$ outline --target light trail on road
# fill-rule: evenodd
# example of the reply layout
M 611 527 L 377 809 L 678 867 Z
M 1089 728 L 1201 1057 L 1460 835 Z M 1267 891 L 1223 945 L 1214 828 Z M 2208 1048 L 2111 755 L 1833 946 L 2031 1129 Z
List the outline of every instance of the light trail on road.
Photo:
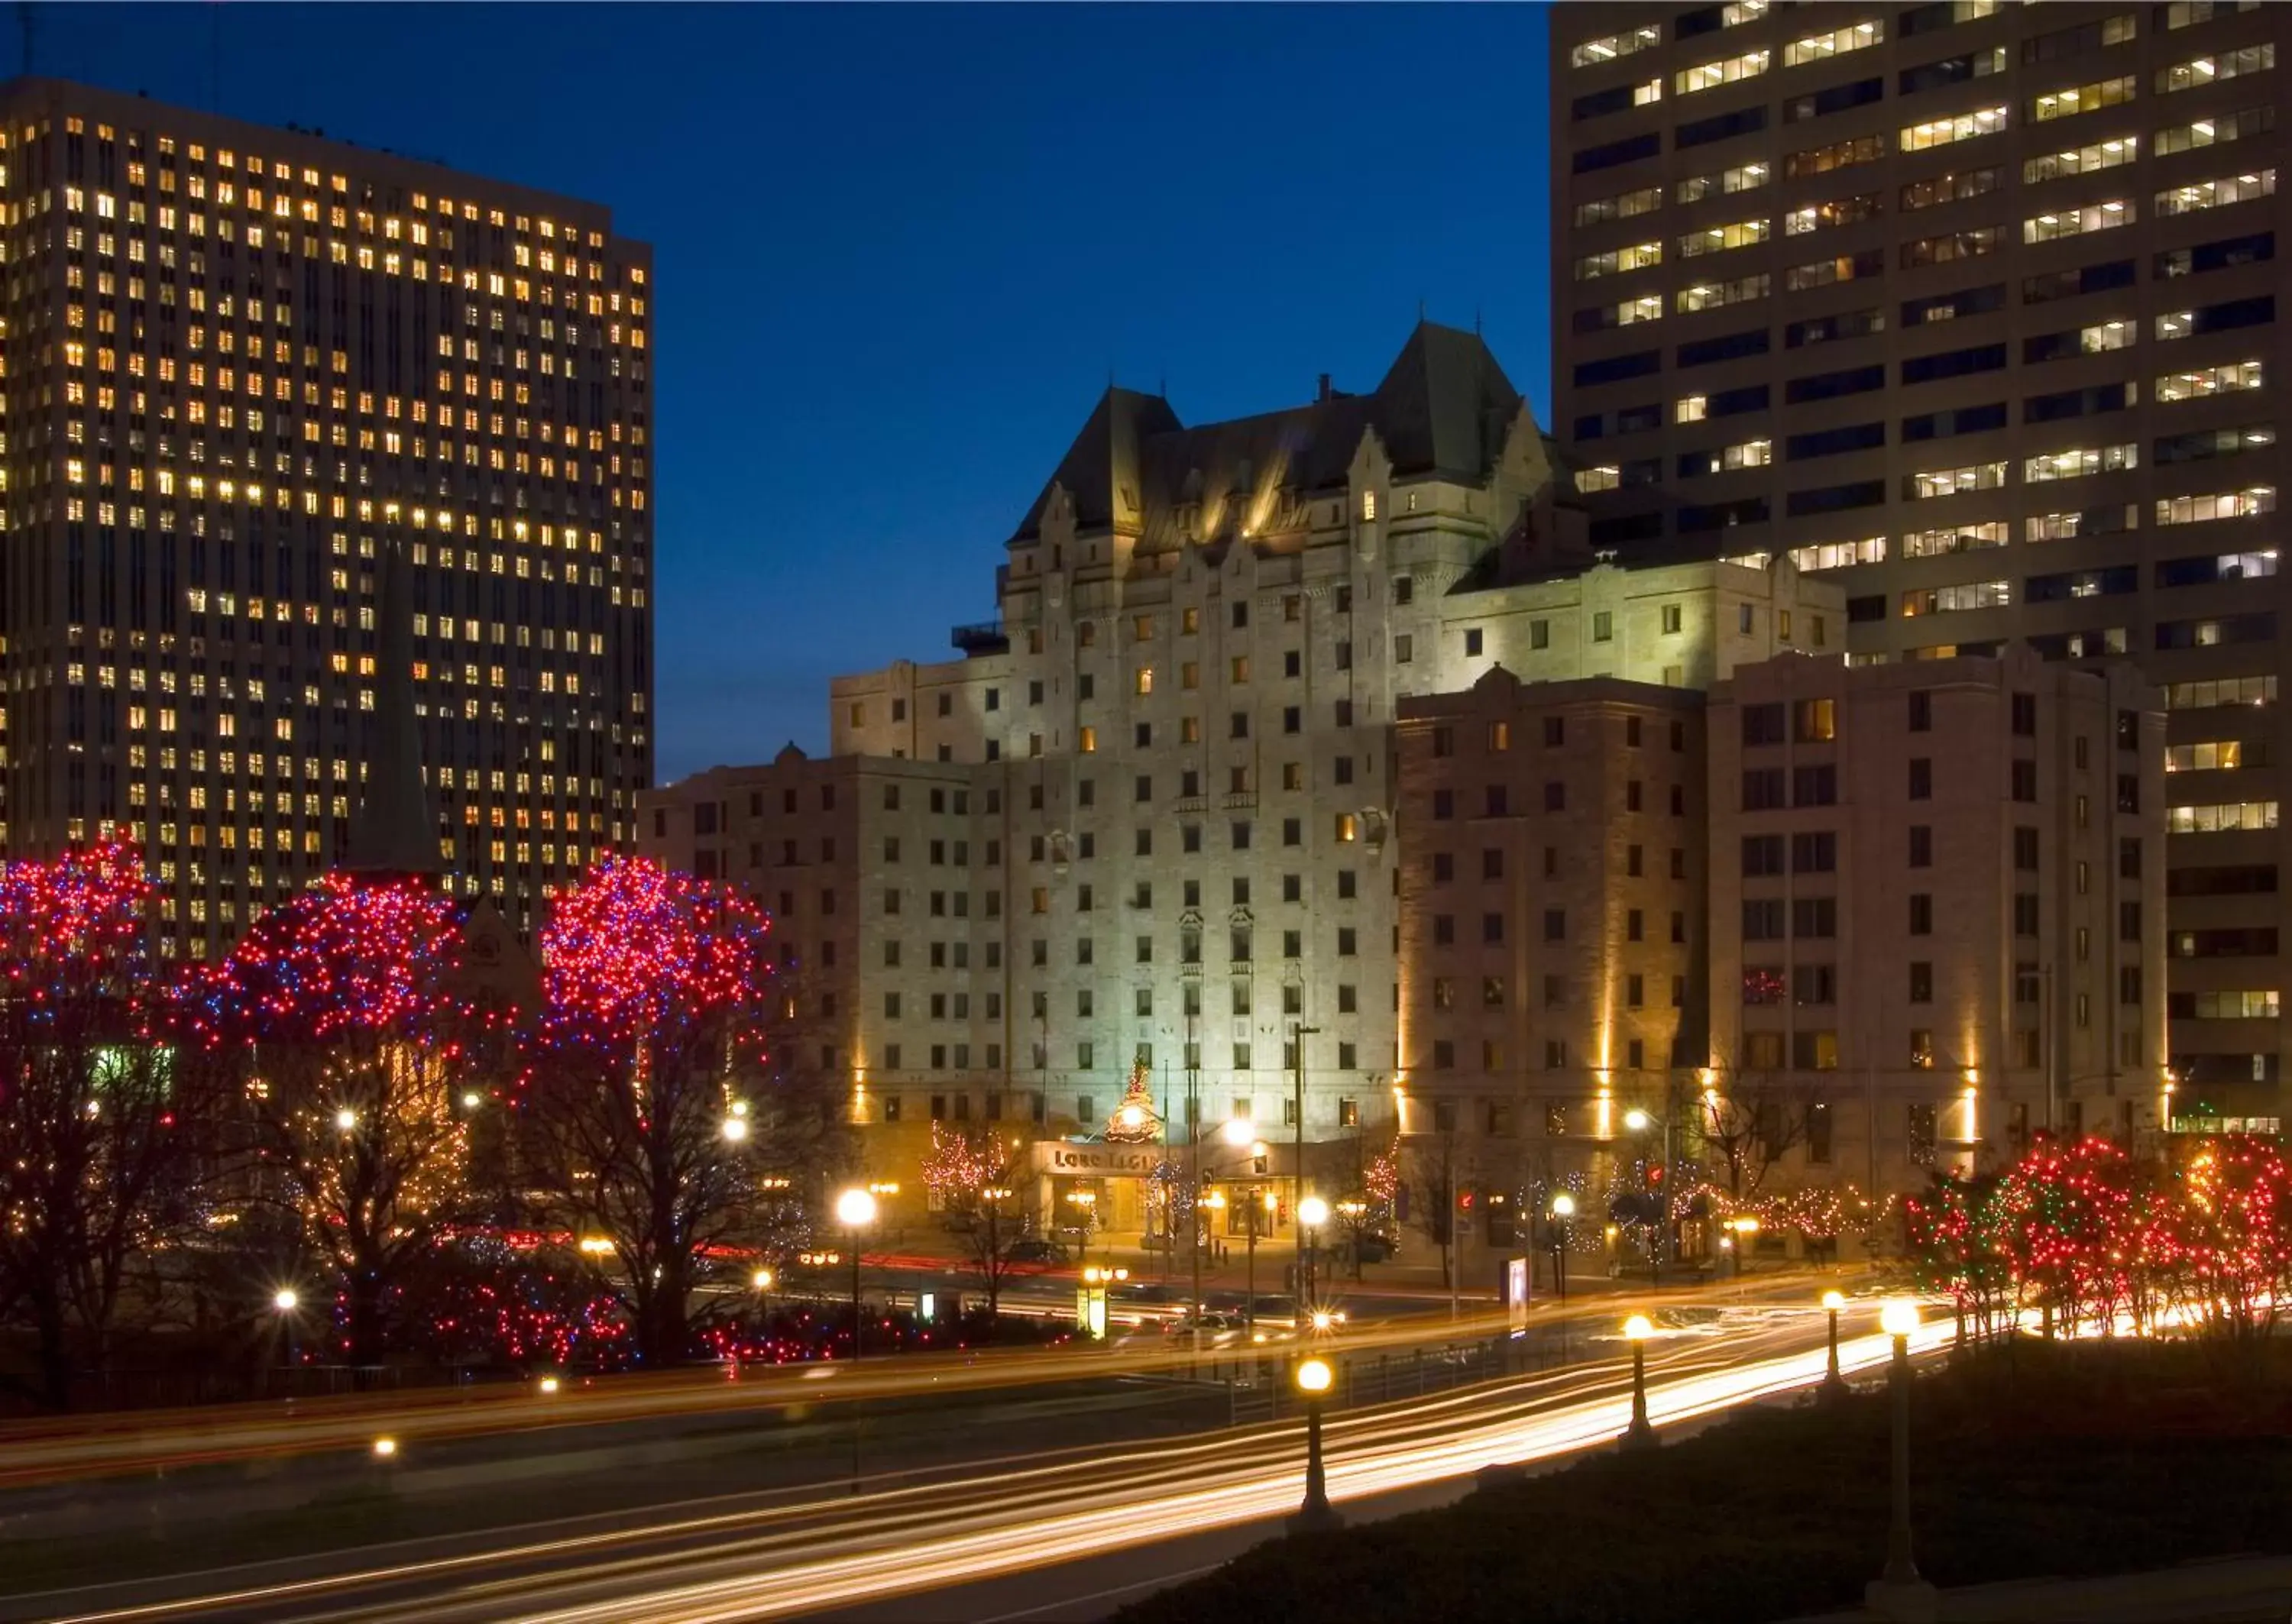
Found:
M 504 1531 L 496 1548 L 282 1583 L 232 1585 L 223 1573 L 185 1579 L 222 1588 L 146 1605 L 73 1612 L 64 1604 L 43 1610 L 61 1624 L 106 1624 L 203 1617 L 444 1624 L 513 1617 L 543 1624 L 717 1624 L 811 1614 L 905 1593 L 936 1590 L 1280 1516 L 1296 1507 L 1302 1490 L 1301 1426 L 1292 1420 L 1158 1448 L 1117 1450 L 1089 1467 L 1088 1506 L 1077 1506 L 1077 1467 L 997 1463 L 960 1482 L 697 1517 L 663 1511 L 647 1526 L 565 1537 L 534 1529 Z M 1328 1417 L 1328 1492 L 1341 1502 L 1414 1489 L 1497 1465 L 1537 1461 L 1610 1443 L 1628 1414 L 1628 1367 L 1619 1359 Z M 1771 1317 L 1731 1338 L 1674 1332 L 1650 1349 L 1650 1409 L 1657 1425 L 1673 1425 L 1816 1383 L 1826 1370 L 1819 1314 Z M 1842 1340 L 1842 1368 L 1866 1370 L 1889 1356 L 1884 1337 Z M 1912 1347 L 1924 1354 L 1949 1339 L 1946 1323 L 1923 1326 Z
M 545 1429 L 682 1419 L 758 1409 L 971 1393 L 1037 1384 L 1189 1373 L 1198 1362 L 1182 1331 L 1158 1344 L 979 1349 L 908 1353 L 877 1363 L 838 1361 L 733 1366 L 563 1382 L 547 1394 L 535 1382 L 397 1395 L 353 1395 L 198 1411 L 135 1412 L 0 1427 L 0 1491 L 246 1461 L 367 1451 L 376 1437 L 391 1436 L 402 1455 L 424 1443 Z M 1343 1344 L 1356 1354 L 1474 1341 L 1504 1333 L 1508 1321 L 1501 1311 L 1485 1311 L 1457 1321 L 1431 1313 L 1348 1326 Z M 1593 1299 L 1537 1316 L 1536 1325 L 1611 1326 L 1640 1301 Z M 1743 1306 L 1715 1290 L 1699 1298 L 1676 1295 L 1658 1299 L 1667 1310 Z M 1225 1365 L 1249 1357 L 1250 1348 L 1206 1347 L 1202 1357 Z M 1261 1359 L 1278 1362 L 1295 1343 L 1275 1339 L 1255 1349 Z

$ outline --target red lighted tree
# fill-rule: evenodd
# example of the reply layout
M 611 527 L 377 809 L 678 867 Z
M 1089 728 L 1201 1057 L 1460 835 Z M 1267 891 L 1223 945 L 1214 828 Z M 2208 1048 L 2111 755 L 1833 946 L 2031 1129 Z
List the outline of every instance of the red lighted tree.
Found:
M 221 1052 L 243 1089 L 251 1138 L 241 1170 L 246 1200 L 282 1204 L 298 1214 L 305 1245 L 335 1273 L 344 1304 L 345 1352 L 355 1365 L 375 1363 L 391 1346 L 403 1285 L 451 1230 L 483 1210 L 468 1178 L 469 1130 L 463 1093 L 480 1086 L 503 1017 L 474 1008 L 461 993 L 462 944 L 459 912 L 450 899 L 416 880 L 374 880 L 338 873 L 261 916 L 214 975 L 196 1011 L 196 1029 Z
M 69 1407 L 78 1374 L 101 1375 L 131 1302 L 150 1307 L 159 1294 L 147 1266 L 162 1244 L 193 1224 L 200 1161 L 193 1138 L 204 1118 L 178 1077 L 163 1035 L 165 996 L 146 953 L 149 888 L 133 849 L 109 843 L 46 860 L 0 865 L 0 1316 L 27 1328 L 36 1356 L 36 1395 L 52 1408 Z
M 556 1222 L 611 1244 L 607 1274 L 629 1312 L 641 1359 L 671 1362 L 687 1351 L 694 1325 L 690 1305 L 706 1256 L 758 1249 L 786 1218 L 783 1195 L 816 1161 L 832 1126 L 823 1101 L 796 1087 L 767 1054 L 765 1039 L 785 1011 L 767 959 L 768 921 L 738 892 L 638 859 L 606 858 L 577 885 L 553 896 L 543 938 L 544 1013 L 529 1040 L 522 1102 L 529 1169 Z
M 2292 1283 L 2292 1171 L 2275 1146 L 2256 1138 L 2224 1138 L 2201 1143 L 2183 1166 L 2179 1196 L 2166 1223 L 2170 1234 L 2170 1254 L 2187 1315 L 2197 1329 L 2231 1339 L 2257 1341 L 2271 1335 Z

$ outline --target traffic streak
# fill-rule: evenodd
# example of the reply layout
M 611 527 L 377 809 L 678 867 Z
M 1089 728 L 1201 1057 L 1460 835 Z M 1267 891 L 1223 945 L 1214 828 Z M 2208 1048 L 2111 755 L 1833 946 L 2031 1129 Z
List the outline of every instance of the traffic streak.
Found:
M 1091 1462 L 1089 1505 L 1077 1506 L 1074 1462 L 1000 1461 L 960 1482 L 710 1514 L 668 1507 L 639 1527 L 568 1535 L 542 1526 L 504 1532 L 490 1548 L 284 1582 L 231 1585 L 221 1573 L 184 1580 L 196 1593 L 141 1605 L 80 1610 L 56 1595 L 42 1612 L 73 1624 L 199 1617 L 373 1620 L 376 1624 L 448 1624 L 512 1616 L 554 1624 L 692 1624 L 799 1616 L 907 1592 L 934 1590 L 1279 1516 L 1295 1507 L 1303 1483 L 1298 1425 L 1285 1421 L 1181 1444 L 1110 1453 Z M 1624 1427 L 1629 1381 L 1618 1359 L 1559 1372 L 1334 1416 L 1328 1422 L 1328 1492 L 1340 1502 L 1413 1489 L 1500 1464 L 1538 1460 L 1605 1443 Z M 1812 1384 L 1824 1374 L 1821 1331 L 1815 1315 L 1771 1315 L 1724 1335 L 1667 1334 L 1650 1354 L 1650 1413 L 1659 1427 Z M 1841 1343 L 1841 1366 L 1852 1372 L 1884 1362 L 1887 1341 L 1873 1335 Z M 1927 1325 L 1912 1343 L 1923 1354 L 1947 1338 L 1947 1326 Z

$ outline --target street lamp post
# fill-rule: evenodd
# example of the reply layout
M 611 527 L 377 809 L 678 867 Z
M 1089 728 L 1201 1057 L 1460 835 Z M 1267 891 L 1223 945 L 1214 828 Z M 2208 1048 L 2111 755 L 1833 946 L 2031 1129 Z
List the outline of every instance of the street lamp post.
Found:
M 1828 1365 L 1826 1376 L 1818 1391 L 1818 1396 L 1823 1403 L 1835 1403 L 1844 1399 L 1849 1392 L 1840 1368 L 1838 1347 L 1839 1318 L 1845 1301 L 1844 1294 L 1834 1289 L 1824 1292 L 1821 1301 L 1828 1321 Z
M 1891 1513 L 1886 1560 L 1881 1577 L 1866 1588 L 1866 1604 L 1884 1616 L 1901 1619 L 1934 1617 L 1936 1592 L 1919 1574 L 1913 1556 L 1909 1504 L 1909 1374 L 1908 1341 L 1919 1324 L 1919 1310 L 1915 1299 L 1893 1298 L 1882 1305 L 1881 1329 L 1892 1340 L 1890 1387 L 1893 1403 Z
M 1667 1111 L 1659 1121 L 1643 1108 L 1633 1107 L 1625 1113 L 1625 1128 L 1635 1134 L 1643 1134 L 1652 1126 L 1659 1126 L 1661 1134 L 1655 1175 L 1646 1179 L 1646 1195 L 1651 1205 L 1649 1251 L 1652 1287 L 1658 1290 L 1665 1242 L 1669 1228 L 1669 1192 L 1666 1186 L 1670 1172 L 1671 1125 Z
M 835 1209 L 837 1218 L 849 1235 L 851 1256 L 851 1295 L 852 1323 L 852 1359 L 855 1363 L 862 1357 L 861 1256 L 861 1232 L 875 1222 L 878 1210 L 877 1197 L 868 1189 L 852 1187 L 839 1194 Z
M 1315 1195 L 1303 1198 L 1296 1207 L 1303 1245 L 1303 1268 L 1301 1272 L 1301 1304 L 1309 1313 L 1318 1301 L 1317 1279 L 1319 1242 L 1320 1231 L 1329 1219 L 1329 1205 L 1323 1198 Z
M 863 1321 L 860 1287 L 861 1239 L 863 1230 L 875 1222 L 878 1210 L 877 1197 L 868 1188 L 848 1188 L 838 1196 L 835 1210 L 838 1220 L 847 1231 L 851 1258 L 851 1288 L 852 1319 L 852 1361 L 855 1368 L 862 1355 Z M 860 1492 L 864 1417 L 856 1390 L 852 1397 L 850 1491 L 855 1495 Z
M 285 1366 L 291 1369 L 300 1363 L 297 1341 L 299 1295 L 294 1288 L 281 1288 L 275 1292 L 271 1304 L 279 1315 Z
M 1342 1519 L 1333 1507 L 1327 1492 L 1323 1457 L 1322 1403 L 1333 1382 L 1333 1371 L 1327 1360 L 1310 1356 L 1296 1366 L 1295 1379 L 1305 1403 L 1307 1420 L 1307 1459 L 1305 1494 L 1300 1508 L 1287 1522 L 1291 1533 L 1326 1532 L 1342 1527 Z
M 1620 1448 L 1628 1454 L 1654 1448 L 1659 1442 L 1649 1420 L 1645 1382 L 1644 1342 L 1652 1334 L 1653 1325 L 1646 1315 L 1635 1314 L 1628 1318 L 1623 1330 L 1631 1345 L 1633 1362 L 1633 1400 L 1630 1423 L 1619 1440 Z
M 1566 1274 L 1570 1222 L 1576 1211 L 1576 1202 L 1571 1194 L 1563 1191 L 1553 1195 L 1549 1209 L 1553 1234 L 1555 1293 L 1558 1303 L 1565 1305 L 1567 1286 Z
M 1291 1208 L 1294 1214 L 1300 1210 L 1303 1199 L 1303 1160 L 1305 1142 L 1305 1039 L 1320 1033 L 1321 1029 L 1299 1023 L 1293 1023 L 1293 1040 L 1295 1044 L 1294 1155 Z

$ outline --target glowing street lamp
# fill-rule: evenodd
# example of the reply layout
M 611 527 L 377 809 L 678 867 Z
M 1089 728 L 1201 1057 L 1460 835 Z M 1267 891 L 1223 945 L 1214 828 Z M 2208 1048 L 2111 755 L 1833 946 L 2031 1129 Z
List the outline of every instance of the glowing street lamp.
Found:
M 335 1119 L 335 1124 L 338 1130 L 346 1134 L 355 1131 L 359 1124 L 359 1114 L 354 1109 L 346 1106 L 337 1109 Z
M 278 1315 L 285 1365 L 290 1369 L 299 1363 L 298 1331 L 299 1292 L 292 1287 L 282 1287 L 276 1290 L 271 1300 L 273 1308 Z
M 731 1115 L 724 1119 L 721 1126 L 722 1136 L 728 1143 L 738 1145 L 745 1142 L 748 1137 L 750 1126 L 743 1115 Z
M 1820 1301 L 1828 1318 L 1828 1368 L 1826 1377 L 1818 1390 L 1818 1396 L 1825 1402 L 1835 1403 L 1845 1397 L 1848 1390 L 1841 1371 L 1838 1349 L 1839 1316 L 1845 1302 L 1843 1293 L 1834 1289 L 1824 1292 Z
M 1880 1328 L 1892 1340 L 1890 1386 L 1893 1403 L 1891 1514 L 1886 1563 L 1879 1579 L 1866 1588 L 1866 1602 L 1884 1616 L 1909 1616 L 1913 1611 L 1932 1617 L 1933 1591 L 1919 1574 L 1913 1557 L 1909 1507 L 1909 1367 L 1908 1341 L 1921 1322 L 1919 1307 L 1914 1298 L 1890 1298 L 1881 1306 Z
M 860 1290 L 861 1232 L 875 1223 L 878 1213 L 877 1197 L 867 1189 L 855 1187 L 841 1192 L 835 1206 L 838 1221 L 851 1236 L 852 1339 L 852 1359 L 856 1364 L 862 1355 L 862 1318 Z
M 1303 1197 L 1298 1203 L 1297 1215 L 1301 1234 L 1303 1267 L 1300 1283 L 1303 1289 L 1303 1299 L 1309 1307 L 1317 1300 L 1316 1281 L 1320 1234 L 1330 1217 L 1330 1204 L 1318 1194 Z
M 1645 1314 L 1633 1314 L 1625 1323 L 1624 1334 L 1631 1344 L 1633 1361 L 1633 1398 L 1631 1421 L 1618 1442 L 1622 1450 L 1629 1454 L 1655 1447 L 1658 1440 L 1649 1420 L 1645 1381 L 1644 1344 L 1654 1330 L 1651 1321 Z
M 1323 1457 L 1322 1403 L 1333 1384 L 1334 1371 L 1327 1360 L 1311 1356 L 1298 1363 L 1294 1378 L 1305 1404 L 1307 1418 L 1307 1459 L 1305 1495 L 1299 1510 L 1287 1522 L 1291 1533 L 1326 1532 L 1342 1526 L 1342 1519 L 1331 1505 L 1327 1491 Z

